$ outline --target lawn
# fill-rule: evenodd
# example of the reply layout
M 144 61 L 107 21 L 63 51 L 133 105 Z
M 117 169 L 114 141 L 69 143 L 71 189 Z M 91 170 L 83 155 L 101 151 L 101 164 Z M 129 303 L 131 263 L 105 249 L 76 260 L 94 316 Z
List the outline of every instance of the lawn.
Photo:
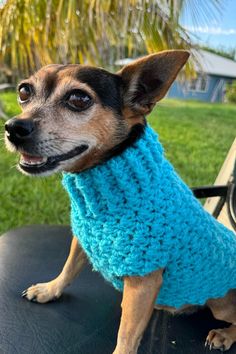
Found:
M 159 132 L 159 137 L 165 148 L 166 154 L 184 180 L 191 186 L 206 184 L 212 184 L 235 137 L 236 127 L 236 106 L 219 104 L 205 104 L 198 102 L 191 102 L 171 100 L 164 100 L 155 109 L 149 117 L 149 121 L 153 128 Z M 21 175 L 16 169 L 17 157 L 13 154 L 7 153 L 1 136 L 0 143 L 0 194 L 1 198 L 0 217 L 0 234 L 10 229 L 21 225 L 46 223 L 53 224 L 69 224 L 69 204 L 67 196 L 60 184 L 61 175 L 57 175 L 45 178 L 31 178 Z M 0 94 L 1 100 L 8 115 L 12 116 L 19 112 L 15 94 L 11 93 Z M 0 132 L 3 137 L 4 122 L 0 119 Z

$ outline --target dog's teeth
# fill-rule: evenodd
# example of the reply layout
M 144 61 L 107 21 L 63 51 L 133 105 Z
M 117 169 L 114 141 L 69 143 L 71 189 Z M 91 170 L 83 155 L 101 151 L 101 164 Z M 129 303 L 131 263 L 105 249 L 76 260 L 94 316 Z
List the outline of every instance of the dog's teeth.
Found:
M 47 157 L 37 157 L 24 154 L 22 154 L 20 159 L 20 163 L 26 165 L 41 165 L 41 164 L 46 162 L 47 161 Z

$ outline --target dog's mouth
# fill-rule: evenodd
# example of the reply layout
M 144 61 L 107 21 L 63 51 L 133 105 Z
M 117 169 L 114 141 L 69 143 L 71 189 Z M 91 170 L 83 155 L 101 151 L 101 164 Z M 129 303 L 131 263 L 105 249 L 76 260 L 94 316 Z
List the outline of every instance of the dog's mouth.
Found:
M 59 166 L 60 162 L 68 160 L 73 158 L 81 154 L 87 150 L 89 146 L 85 144 L 83 144 L 66 153 L 59 155 L 47 157 L 40 156 L 36 156 L 26 153 L 21 153 L 20 158 L 19 165 L 20 169 L 27 173 L 32 174 L 37 174 L 46 172 L 51 171 L 55 169 Z

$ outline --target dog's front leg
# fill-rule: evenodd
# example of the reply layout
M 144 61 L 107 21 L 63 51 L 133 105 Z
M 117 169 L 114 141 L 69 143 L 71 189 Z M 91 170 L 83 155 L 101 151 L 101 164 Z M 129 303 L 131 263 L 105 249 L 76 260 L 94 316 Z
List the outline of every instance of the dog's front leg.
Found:
M 73 237 L 70 249 L 70 252 L 62 271 L 56 278 L 49 282 L 36 284 L 23 291 L 22 296 L 28 299 L 28 300 L 43 303 L 59 298 L 63 291 L 65 287 L 69 285 L 77 275 L 78 275 L 86 261 L 86 256 L 82 249 L 79 245 L 76 237 Z
M 151 316 L 157 296 L 162 284 L 162 274 L 163 270 L 159 270 L 143 277 L 125 277 L 124 282 L 124 288 L 122 304 L 122 313 L 116 348 L 113 354 L 136 354 L 144 331 Z

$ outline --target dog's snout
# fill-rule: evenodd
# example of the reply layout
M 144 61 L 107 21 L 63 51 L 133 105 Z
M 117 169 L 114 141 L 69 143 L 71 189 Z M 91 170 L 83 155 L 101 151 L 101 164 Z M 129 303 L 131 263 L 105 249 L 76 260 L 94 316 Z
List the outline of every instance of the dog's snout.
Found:
M 7 135 L 9 140 L 14 143 L 20 143 L 32 137 L 32 135 L 35 129 L 34 122 L 30 119 L 25 119 L 13 118 L 8 121 L 7 121 L 5 125 L 5 129 L 8 134 Z

